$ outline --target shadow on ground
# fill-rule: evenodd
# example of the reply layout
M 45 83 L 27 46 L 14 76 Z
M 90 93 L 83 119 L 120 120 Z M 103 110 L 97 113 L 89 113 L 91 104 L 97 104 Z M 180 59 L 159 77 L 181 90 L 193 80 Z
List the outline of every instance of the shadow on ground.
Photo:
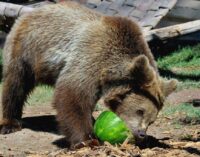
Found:
M 36 131 L 48 132 L 52 133 L 59 134 L 58 130 L 57 125 L 56 119 L 54 115 L 47 115 L 43 116 L 39 116 L 31 117 L 26 117 L 22 119 L 23 121 L 23 126 L 21 127 L 26 128 Z
M 151 148 L 150 149 L 157 147 L 157 148 L 168 149 L 177 149 L 181 150 L 181 149 L 186 151 L 191 154 L 200 156 L 200 150 L 196 148 L 191 147 L 179 148 L 174 148 L 173 145 L 171 145 L 163 142 L 171 139 L 167 138 L 159 139 L 156 139 L 156 138 L 152 136 L 148 136 L 145 140 L 140 143 L 137 144 L 137 146 L 141 149 Z M 195 142 L 193 140 L 189 140 L 191 141 Z M 197 141 L 199 140 L 195 141 L 196 142 L 199 142 Z
M 53 142 L 52 143 L 52 144 L 57 146 L 58 147 L 62 149 L 67 148 L 68 148 L 70 147 L 70 143 L 65 139 L 67 138 L 62 138 L 58 139 Z
M 136 144 L 138 145 L 140 149 L 152 148 L 156 147 L 163 148 L 170 148 L 170 145 L 167 144 L 161 141 L 167 140 L 169 139 L 156 139 L 156 138 L 152 136 L 148 136 L 141 142 Z
M 187 148 L 182 148 L 189 153 L 194 155 L 194 154 L 198 156 L 200 156 L 200 150 L 196 149 L 198 148 L 189 147 L 185 147 Z
M 23 121 L 23 126 L 21 127 L 26 128 L 31 129 L 31 130 L 44 132 L 53 133 L 59 135 L 60 135 L 59 131 L 58 130 L 56 119 L 54 115 L 46 115 L 44 116 L 27 117 L 26 117 L 22 119 Z M 60 148 L 65 148 L 69 147 L 69 143 L 66 140 L 66 138 L 60 138 L 51 143 Z

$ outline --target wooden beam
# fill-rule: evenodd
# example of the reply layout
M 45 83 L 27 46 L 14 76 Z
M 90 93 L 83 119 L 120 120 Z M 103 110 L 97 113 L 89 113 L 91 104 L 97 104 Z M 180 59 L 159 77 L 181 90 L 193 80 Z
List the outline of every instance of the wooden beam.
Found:
M 15 18 L 25 13 L 30 12 L 34 10 L 35 9 L 30 7 L 19 5 L 9 3 L 1 2 L 0 3 L 0 16 L 10 17 Z
M 148 31 L 144 32 L 145 37 L 147 41 L 150 41 L 155 39 L 164 40 L 166 39 L 175 37 L 184 35 L 198 31 L 200 31 L 200 20 L 194 20 L 196 21 L 186 22 L 188 23 L 179 24 L 167 27 L 156 29 L 155 29 Z

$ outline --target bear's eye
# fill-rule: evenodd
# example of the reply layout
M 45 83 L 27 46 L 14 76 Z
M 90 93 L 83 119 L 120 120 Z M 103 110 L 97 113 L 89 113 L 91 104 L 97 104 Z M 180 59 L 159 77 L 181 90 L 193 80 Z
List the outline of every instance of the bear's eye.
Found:
M 140 109 L 136 111 L 136 114 L 140 116 L 143 116 L 144 114 L 144 110 Z

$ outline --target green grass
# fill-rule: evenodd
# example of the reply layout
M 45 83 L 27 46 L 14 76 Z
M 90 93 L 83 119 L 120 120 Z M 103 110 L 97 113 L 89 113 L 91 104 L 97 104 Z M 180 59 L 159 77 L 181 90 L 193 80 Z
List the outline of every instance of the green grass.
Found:
M 35 88 L 35 89 L 28 99 L 26 103 L 28 105 L 37 105 L 46 104 L 50 104 L 53 96 L 53 88 L 52 88 L 48 86 L 39 86 Z
M 173 78 L 178 79 L 180 83 L 178 85 L 178 90 L 189 88 L 200 88 L 200 44 L 195 46 L 182 48 L 174 52 L 167 56 L 158 59 L 157 61 L 160 72 L 163 77 Z M 199 123 L 200 115 L 200 108 L 196 108 L 192 106 L 193 105 L 186 103 L 182 103 L 184 104 L 165 106 L 161 112 L 165 115 L 178 117 L 179 118 L 175 118 L 174 123 L 173 122 L 175 128 L 180 128 L 182 123 L 193 124 L 197 124 Z
M 183 48 L 177 51 L 176 51 L 169 56 L 167 56 L 158 60 L 158 64 L 161 68 L 169 70 L 175 68 L 179 68 L 184 70 L 177 70 L 177 73 L 189 75 L 193 75 L 200 76 L 200 45 L 198 45 L 194 47 L 189 47 Z M 190 70 L 185 70 L 185 69 L 189 69 Z
M 173 106 L 171 105 L 169 106 L 165 106 L 162 112 L 164 114 L 162 115 L 173 116 L 173 114 L 176 118 L 173 120 L 173 124 L 175 128 L 177 127 L 181 127 L 181 125 L 192 124 L 200 124 L 200 108 L 196 107 L 194 107 L 190 104 L 186 103 L 184 103 L 177 105 Z
M 181 83 L 179 88 L 191 88 L 189 87 L 196 88 L 200 88 L 200 43 L 199 45 L 192 47 L 186 47 L 178 50 L 172 53 L 168 56 L 167 56 L 160 58 L 157 60 L 158 66 L 161 72 L 159 73 L 165 77 L 170 77 L 178 79 Z
M 173 105 L 165 107 L 163 111 L 163 114 L 167 115 L 171 115 L 179 113 L 189 117 L 193 117 L 198 118 L 200 119 L 200 108 L 194 107 L 190 104 L 186 103 L 183 103 L 183 104 L 172 106 Z

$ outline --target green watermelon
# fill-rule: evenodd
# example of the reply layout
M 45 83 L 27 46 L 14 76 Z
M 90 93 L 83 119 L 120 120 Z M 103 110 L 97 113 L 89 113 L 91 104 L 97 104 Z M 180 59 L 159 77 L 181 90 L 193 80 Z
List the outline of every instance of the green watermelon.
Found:
M 95 124 L 94 125 L 94 132 L 97 137 L 102 141 L 107 141 L 112 144 L 119 144 L 124 142 L 127 138 L 132 137 L 132 141 L 133 141 L 133 137 L 130 131 L 123 120 L 119 118 L 116 114 L 110 111 L 105 111 L 100 114 L 100 115 L 96 120 Z

